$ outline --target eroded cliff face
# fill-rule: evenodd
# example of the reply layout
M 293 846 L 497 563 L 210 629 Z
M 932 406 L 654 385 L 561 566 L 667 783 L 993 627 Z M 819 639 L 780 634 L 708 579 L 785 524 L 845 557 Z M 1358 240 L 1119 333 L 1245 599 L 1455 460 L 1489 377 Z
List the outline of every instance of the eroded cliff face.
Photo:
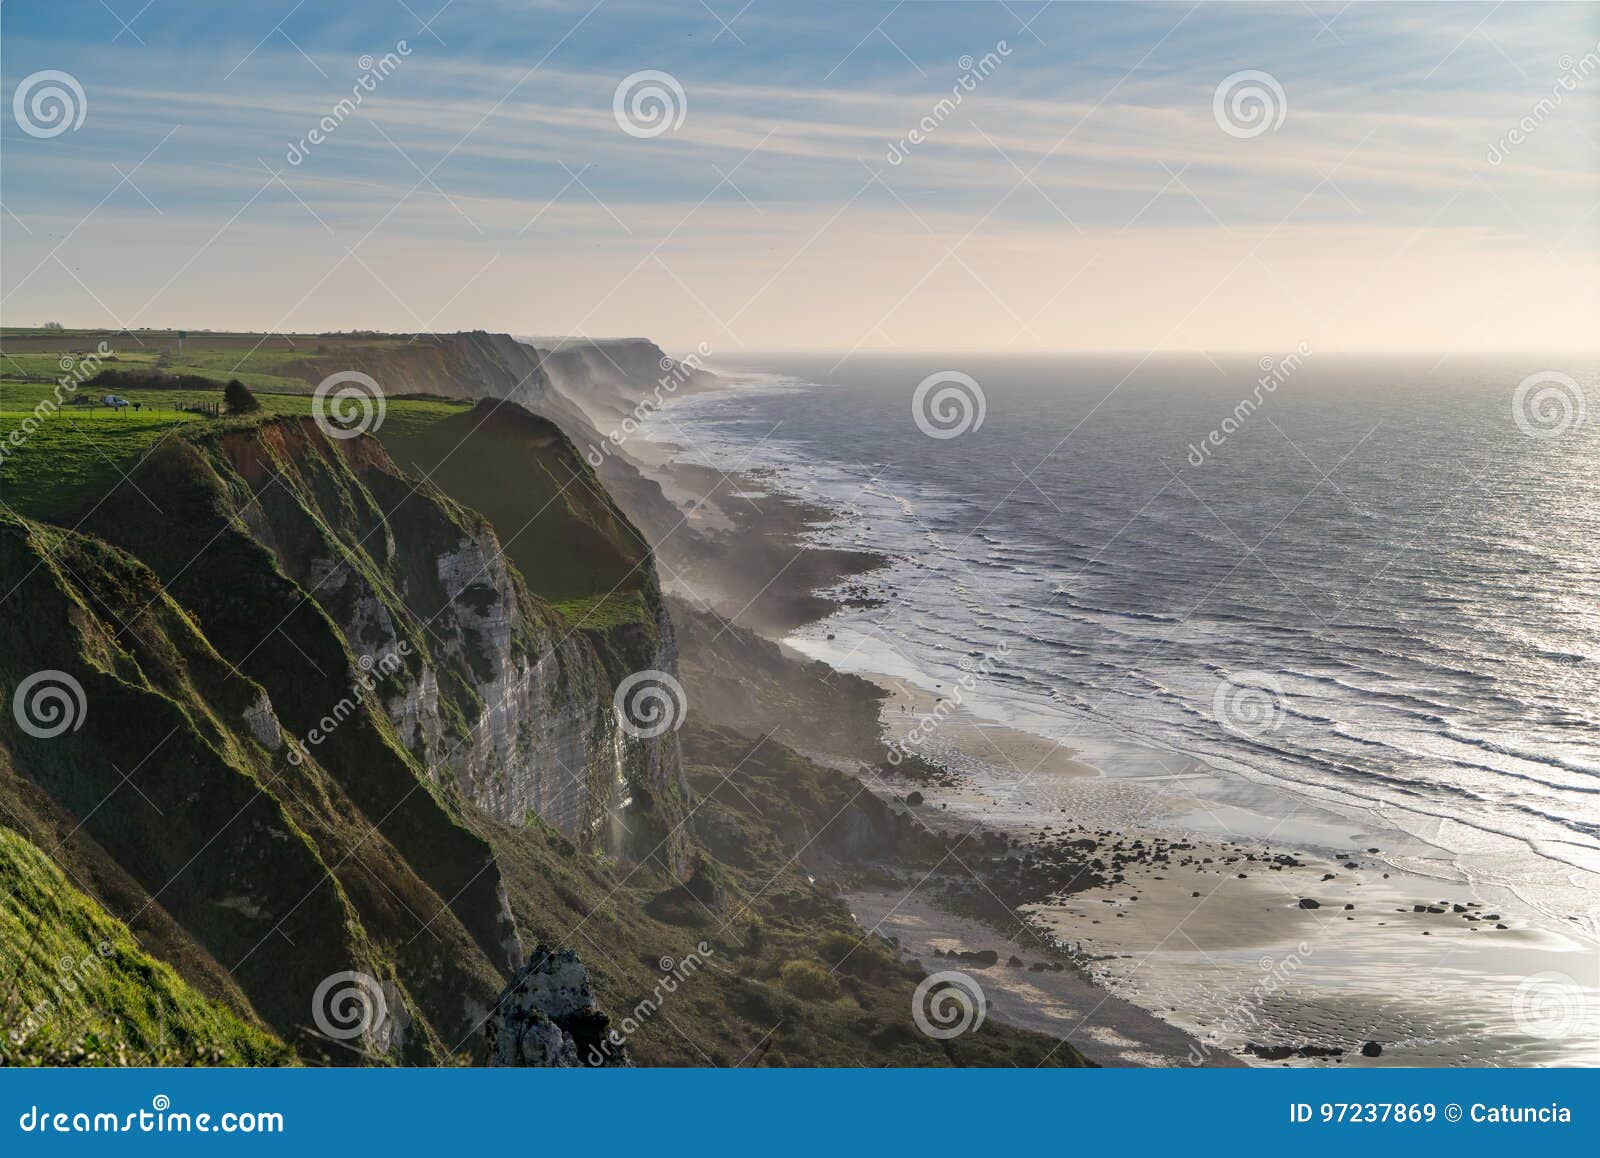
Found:
M 363 776 L 341 775 L 342 763 L 289 759 L 294 705 L 223 657 L 197 625 L 195 612 L 165 593 L 155 573 L 128 553 L 95 538 L 8 516 L 0 518 L 0 570 L 19 579 L 14 596 L 28 613 L 0 618 L 0 675 L 7 687 L 55 688 L 62 728 L 34 726 L 49 705 L 0 714 L 0 794 L 5 820 L 73 871 L 73 884 L 92 893 L 206 993 L 237 1003 L 305 1055 L 345 1064 L 378 1052 L 415 1063 L 434 1059 L 477 1024 L 498 992 L 516 930 L 499 914 L 498 874 L 482 872 L 488 847 L 471 836 L 444 805 L 389 775 L 381 745 L 361 743 Z M 337 1040 L 313 1028 L 313 999 L 327 978 L 357 972 L 387 987 L 389 1009 L 411 1025 L 407 1035 Z M 286 620 L 286 627 L 326 665 L 338 655 Z M 270 588 L 229 590 L 230 600 L 263 596 L 259 611 L 275 613 Z M 352 745 L 369 736 L 353 716 L 345 730 Z
M 413 335 L 406 341 L 387 346 L 379 344 L 355 349 L 342 345 L 337 349 L 312 349 L 303 357 L 282 365 L 281 373 L 300 376 L 313 385 L 331 373 L 357 369 L 377 380 L 390 398 L 406 394 L 429 394 L 460 398 L 503 397 L 527 406 L 539 403 L 550 391 L 550 381 L 543 368 L 541 352 L 507 335 L 475 331 L 441 335 Z
M 586 716 L 552 710 L 539 717 L 548 735 L 545 746 L 567 778 L 553 786 L 560 790 L 581 767 L 594 790 L 609 773 L 614 788 L 609 812 L 583 811 L 585 835 L 604 825 L 600 846 L 628 859 L 659 858 L 680 876 L 687 868 L 680 820 L 686 810 L 675 726 L 648 736 L 619 725 L 615 690 L 633 677 L 676 673 L 678 648 L 648 545 L 561 429 L 549 420 L 502 400 L 491 400 L 425 428 L 384 429 L 381 440 L 392 456 L 414 474 L 434 479 L 451 497 L 482 513 L 489 527 L 488 566 L 520 577 L 553 605 L 522 615 L 523 621 L 555 618 L 555 643 L 541 642 L 533 650 L 543 667 L 494 666 L 516 685 L 582 681 L 590 671 L 598 691 L 586 684 L 566 699 L 569 704 L 592 695 L 598 711 Z M 458 618 L 484 608 L 494 634 L 506 633 L 496 609 L 515 605 L 515 599 L 489 599 L 464 588 L 449 602 Z M 595 658 L 599 671 L 562 658 L 569 651 Z M 482 568 L 469 562 L 448 569 L 463 574 Z
M 629 671 L 651 667 L 671 671 L 670 628 L 664 622 L 597 650 L 595 633 L 581 629 L 529 591 L 487 520 L 461 507 L 432 486 L 402 473 L 376 438 L 328 439 L 311 420 L 285 419 L 190 442 L 221 493 L 233 500 L 215 509 L 269 553 L 273 567 L 328 616 L 382 708 L 389 729 L 431 783 L 501 821 L 519 825 L 535 815 L 584 846 L 615 855 L 637 854 L 633 844 L 616 836 L 632 827 L 628 817 L 679 797 L 661 790 L 680 774 L 671 739 L 640 743 L 622 733 L 612 703 L 613 687 Z M 333 758 L 340 729 L 326 727 L 335 698 L 290 740 L 323 763 Z M 128 534 L 114 515 L 105 521 L 111 535 Z
M 455 783 L 477 806 L 504 821 L 521 824 L 531 812 L 585 845 L 597 837 L 619 789 L 610 753 L 616 726 L 604 699 L 605 681 L 586 639 L 547 617 L 532 614 L 504 563 L 491 533 L 464 536 L 433 560 L 448 612 L 435 616 L 428 627 L 429 658 L 414 675 L 408 672 L 383 702 L 399 736 L 433 776 Z M 452 677 L 464 680 L 468 694 L 452 705 L 441 692 L 441 669 L 447 686 Z M 466 728 L 456 727 L 453 709 L 462 713 Z
M 71 673 L 95 707 L 83 730 L 48 744 L 0 720 L 0 766 L 21 770 L 0 784 L 8 815 L 38 814 L 36 838 L 87 864 L 109 853 L 101 898 L 119 897 L 197 982 L 226 975 L 237 998 L 300 1052 L 342 1062 L 380 1056 L 435 1061 L 474 1041 L 524 951 L 485 824 L 563 834 L 579 854 L 601 853 L 685 873 L 683 779 L 675 733 L 642 736 L 623 728 L 612 702 L 617 685 L 634 672 L 675 668 L 674 638 L 645 552 L 569 443 L 547 423 L 507 403 L 504 414 L 462 412 L 501 438 L 484 474 L 462 479 L 467 490 L 524 492 L 513 509 L 552 509 L 524 563 L 568 601 L 559 608 L 533 592 L 489 520 L 397 465 L 376 437 L 330 438 L 310 419 L 283 418 L 202 426 L 165 445 L 84 520 L 81 534 L 10 517 L 0 550 L 30 612 L 3 625 L 5 687 L 44 669 Z M 325 979 L 359 973 L 391 1015 L 352 1039 L 332 1039 L 307 1019 Z M 112 810 L 99 805 L 137 773 L 136 792 Z M 590 595 L 580 583 L 597 566 L 608 586 Z M 553 552 L 577 556 L 541 575 L 541 559 Z M 574 495 L 562 506 L 534 502 L 544 492 Z
M 583 844 L 604 838 L 606 816 L 618 798 L 606 677 L 589 642 L 528 591 L 508 563 L 493 530 L 430 487 L 403 477 L 377 440 L 327 440 L 310 421 L 292 421 L 221 439 L 215 445 L 214 468 L 238 474 L 252 488 L 270 485 L 244 515 L 253 536 L 271 552 L 279 568 L 325 610 L 359 660 L 386 668 L 375 691 L 396 734 L 430 779 L 505 822 L 522 823 L 532 812 Z
M 225 995 L 305 1054 L 343 1063 L 383 1057 L 422 1063 L 470 1051 L 524 953 L 494 846 L 480 831 L 563 834 L 579 856 L 601 853 L 685 874 L 683 781 L 675 731 L 643 736 L 624 727 L 612 703 L 617 685 L 637 671 L 675 669 L 673 636 L 646 551 L 559 430 L 514 406 L 463 413 L 500 440 L 477 457 L 490 469 L 459 481 L 486 496 L 523 489 L 511 509 L 552 511 L 520 559 L 565 602 L 559 608 L 533 592 L 490 520 L 398 466 L 376 437 L 329 438 L 312 419 L 278 418 L 197 427 L 159 449 L 72 532 L 8 515 L 0 523 L 0 561 L 29 612 L 0 624 L 0 674 L 9 690 L 39 671 L 67 672 L 94 708 L 80 730 L 45 741 L 0 718 L 0 799 L 10 823 L 78 869 L 91 887 L 195 981 Z M 329 1034 L 313 1015 L 329 979 L 349 975 L 384 1015 L 350 1037 Z M 573 556 L 540 573 L 550 552 Z

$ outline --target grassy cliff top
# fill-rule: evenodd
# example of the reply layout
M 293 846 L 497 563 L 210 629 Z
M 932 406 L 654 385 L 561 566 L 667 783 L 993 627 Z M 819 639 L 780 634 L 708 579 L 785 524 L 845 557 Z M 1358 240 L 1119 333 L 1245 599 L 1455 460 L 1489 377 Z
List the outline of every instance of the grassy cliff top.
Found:
M 427 477 L 453 499 L 483 514 L 496 530 L 503 549 L 538 594 L 556 603 L 584 602 L 585 626 L 602 626 L 618 617 L 633 620 L 639 602 L 628 595 L 654 585 L 647 544 L 609 497 L 591 469 L 555 424 L 512 403 L 484 400 L 471 409 L 447 415 L 433 423 L 385 424 L 379 438 L 399 465 L 413 475 Z
M 602 630 L 650 620 L 639 593 L 652 585 L 645 545 L 558 428 L 512 403 L 473 403 L 432 396 L 387 396 L 382 423 L 372 431 L 400 466 L 414 477 L 426 477 L 454 500 L 488 518 L 534 593 L 560 604 L 577 626 Z M 302 418 L 315 414 L 313 397 L 307 393 L 255 389 L 259 412 L 215 417 L 184 408 L 223 405 L 223 379 L 198 384 L 192 375 L 181 389 L 91 386 L 92 378 L 66 391 L 51 383 L 0 377 L 0 509 L 34 519 L 75 521 L 118 487 L 136 488 L 138 500 L 160 515 L 169 513 L 158 485 L 141 480 L 140 467 L 173 439 L 205 439 L 284 417 Z M 97 402 L 108 391 L 140 407 L 136 410 L 69 404 L 79 394 Z
M 374 352 L 397 352 L 412 346 L 438 344 L 436 337 L 361 333 L 337 334 L 289 334 L 207 331 L 188 331 L 181 341 L 177 330 L 143 330 L 57 329 L 7 327 L 0 330 L 0 375 L 21 381 L 53 383 L 79 359 L 96 352 L 102 342 L 111 355 L 101 360 L 105 367 L 127 370 L 156 369 L 169 373 L 202 375 L 223 381 L 236 377 L 252 388 L 309 393 L 315 383 L 307 381 L 298 367 L 309 359 L 330 356 L 358 357 Z
M 54 405 L 60 393 L 70 400 L 77 393 L 98 399 L 104 391 L 84 385 L 59 393 L 55 384 L 0 378 L 0 503 L 29 518 L 52 518 L 89 507 L 136 469 L 158 447 L 172 437 L 221 429 L 230 424 L 251 424 L 275 416 L 311 416 L 313 397 L 304 393 L 253 391 L 263 409 L 250 417 L 213 419 L 181 408 L 222 403 L 222 380 L 213 389 L 149 390 L 117 388 L 117 395 L 141 406 L 139 410 Z M 431 398 L 389 398 L 382 431 L 413 432 L 469 409 L 467 403 Z M 160 509 L 160 495 L 149 495 L 150 502 Z

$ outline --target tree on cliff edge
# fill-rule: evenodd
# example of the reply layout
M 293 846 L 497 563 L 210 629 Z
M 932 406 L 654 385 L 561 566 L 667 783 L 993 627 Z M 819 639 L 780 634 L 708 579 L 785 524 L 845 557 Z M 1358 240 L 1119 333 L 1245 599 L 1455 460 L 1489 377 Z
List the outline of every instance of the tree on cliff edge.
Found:
M 261 404 L 240 380 L 234 378 L 225 385 L 224 398 L 228 412 L 234 414 L 244 414 L 260 410 Z

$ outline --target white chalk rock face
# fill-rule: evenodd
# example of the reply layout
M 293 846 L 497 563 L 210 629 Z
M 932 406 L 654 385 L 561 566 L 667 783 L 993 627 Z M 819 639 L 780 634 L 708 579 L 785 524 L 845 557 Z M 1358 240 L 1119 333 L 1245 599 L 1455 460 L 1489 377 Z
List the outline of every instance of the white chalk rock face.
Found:
M 465 538 L 436 561 L 437 575 L 450 610 L 435 621 L 429 642 L 439 660 L 466 674 L 479 707 L 463 740 L 452 739 L 431 755 L 477 805 L 506 822 L 521 823 L 531 811 L 569 836 L 589 836 L 611 803 L 610 775 L 601 754 L 608 752 L 611 726 L 602 696 L 607 683 L 597 658 L 581 636 L 564 637 L 530 619 L 519 602 L 515 585 L 494 541 L 486 534 L 483 539 Z
M 671 800 L 682 774 L 674 735 L 643 740 L 622 733 L 611 702 L 615 681 L 587 634 L 572 630 L 530 596 L 506 561 L 495 533 L 407 482 L 386 460 L 369 456 L 348 463 L 365 487 L 317 496 L 318 504 L 373 502 L 354 520 L 369 529 L 358 543 L 333 534 L 287 503 L 260 503 L 248 528 L 336 625 L 354 657 L 352 700 L 380 706 L 399 740 L 432 779 L 504 822 L 520 825 L 535 815 L 576 842 L 620 853 L 627 833 L 640 825 L 614 822 L 636 800 Z M 648 637 L 653 654 L 627 660 L 630 665 L 671 671 L 676 664 L 671 629 L 663 610 Z M 411 492 L 390 510 L 377 496 L 385 486 Z M 264 745 L 274 747 L 265 720 L 252 720 Z M 329 447 L 331 454 L 353 454 L 347 443 Z

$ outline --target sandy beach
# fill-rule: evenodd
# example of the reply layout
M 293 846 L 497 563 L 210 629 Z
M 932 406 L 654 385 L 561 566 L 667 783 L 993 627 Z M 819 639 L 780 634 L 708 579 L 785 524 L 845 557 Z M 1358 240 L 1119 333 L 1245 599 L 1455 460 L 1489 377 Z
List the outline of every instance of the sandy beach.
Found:
M 1258 1064 L 1485 1064 L 1538 1049 L 1508 1016 L 1497 1023 L 1474 1010 L 1440 1008 L 1411 993 L 1401 950 L 1423 937 L 1441 960 L 1460 960 L 1463 967 L 1487 957 L 1563 951 L 1538 931 L 1515 925 L 1474 892 L 1400 872 L 1379 846 L 1353 846 L 1334 855 L 1198 836 L 1173 827 L 1206 803 L 1169 787 L 1141 808 L 1145 824 L 1129 827 L 1108 816 L 1107 801 L 1127 789 L 1058 743 L 978 716 L 941 695 L 882 674 L 874 679 L 889 693 L 881 708 L 886 739 L 902 744 L 920 728 L 918 753 L 957 773 L 948 784 L 917 785 L 921 819 L 946 832 L 998 828 L 1033 848 L 1068 842 L 1091 849 L 1089 863 L 1107 866 L 1107 879 L 1016 906 L 1016 916 L 1068 950 L 1086 977 L 1200 1041 L 1200 1057 L 1230 1056 Z M 909 901 L 932 946 L 957 939 L 953 915 Z

